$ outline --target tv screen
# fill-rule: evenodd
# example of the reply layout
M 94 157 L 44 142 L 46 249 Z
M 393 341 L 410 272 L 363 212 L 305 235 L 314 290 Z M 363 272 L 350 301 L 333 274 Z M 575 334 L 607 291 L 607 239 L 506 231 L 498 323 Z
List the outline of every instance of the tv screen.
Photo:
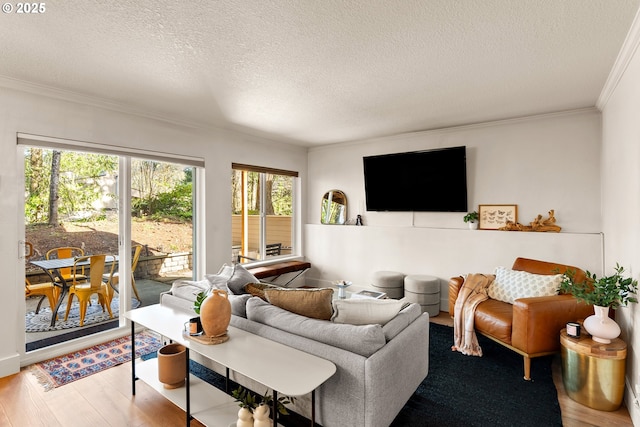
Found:
M 363 157 L 366 205 L 367 211 L 418 211 L 441 212 L 467 212 L 466 150 L 465 146 L 448 148 Z

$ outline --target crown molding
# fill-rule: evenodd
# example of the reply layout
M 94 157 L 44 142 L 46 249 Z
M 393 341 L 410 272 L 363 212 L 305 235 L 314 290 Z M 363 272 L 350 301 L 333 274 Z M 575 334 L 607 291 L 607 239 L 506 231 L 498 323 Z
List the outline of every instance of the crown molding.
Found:
M 462 131 L 507 125 L 542 120 L 557 117 L 564 117 L 574 115 L 596 113 L 600 114 L 600 110 L 593 106 L 568 110 L 555 111 L 546 113 L 512 117 L 502 119 L 456 125 L 438 128 L 420 130 L 359 140 L 349 141 L 313 146 L 308 148 L 309 152 L 318 151 L 340 147 L 352 146 L 375 142 L 391 142 L 422 135 L 444 134 Z
M 596 103 L 596 107 L 601 111 L 604 109 L 626 71 L 631 61 L 638 50 L 640 43 L 640 8 L 637 12 L 633 22 L 618 55 L 601 93 Z

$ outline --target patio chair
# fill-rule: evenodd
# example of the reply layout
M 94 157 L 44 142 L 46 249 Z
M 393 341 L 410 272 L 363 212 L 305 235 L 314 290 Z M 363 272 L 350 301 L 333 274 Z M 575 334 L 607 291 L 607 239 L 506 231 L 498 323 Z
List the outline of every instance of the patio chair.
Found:
M 25 297 L 37 296 L 41 296 L 35 311 L 36 315 L 38 313 L 45 298 L 47 297 L 52 313 L 55 307 L 59 295 L 60 288 L 51 282 L 32 284 L 25 276 Z M 30 242 L 25 242 L 25 258 L 28 259 L 34 255 L 33 246 Z M 57 312 L 56 317 L 57 319 Z
M 137 300 L 141 301 L 140 297 L 137 290 L 135 283 L 134 273 L 137 267 L 140 256 L 142 249 L 142 245 L 135 245 L 132 247 L 133 251 L 132 259 L 131 276 L 131 286 Z M 104 274 L 103 278 L 109 285 L 110 289 L 110 293 L 109 302 L 113 297 L 114 291 L 119 293 L 119 272 L 113 272 L 110 274 Z
M 45 256 L 47 260 L 52 259 L 58 259 L 78 257 L 84 256 L 85 253 L 83 249 L 78 247 L 60 247 L 48 250 Z M 72 267 L 58 269 L 65 281 L 79 282 L 86 281 L 87 277 L 84 271 L 84 267 L 79 268 L 75 275 L 71 274 Z M 58 281 L 57 277 L 55 281 Z
M 282 247 L 282 243 L 271 243 L 265 245 L 265 257 L 270 256 L 276 256 L 281 255 Z M 237 263 L 241 263 L 243 259 L 250 261 L 259 261 L 259 259 L 246 256 L 239 254 L 236 257 Z
M 82 267 L 77 265 L 89 259 L 89 281 L 82 283 L 74 283 L 69 289 L 69 295 L 64 320 L 67 320 L 73 300 L 74 295 L 78 298 L 80 311 L 80 326 L 83 326 L 87 308 L 89 304 L 92 294 L 98 294 L 98 300 L 104 311 L 105 306 L 111 318 L 113 318 L 113 314 L 110 307 L 109 290 L 109 285 L 103 281 L 103 277 L 106 255 L 102 254 L 81 257 L 75 260 L 74 266 L 72 268 L 72 274 Z M 110 265 L 111 272 L 113 272 L 115 262 Z

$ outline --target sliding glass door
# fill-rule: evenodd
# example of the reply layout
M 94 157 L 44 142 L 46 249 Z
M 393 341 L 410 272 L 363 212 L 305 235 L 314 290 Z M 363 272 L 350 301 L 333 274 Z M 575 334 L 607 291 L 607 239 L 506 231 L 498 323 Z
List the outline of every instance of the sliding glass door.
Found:
M 169 290 L 171 283 L 178 277 L 193 278 L 194 250 L 194 189 L 197 167 L 163 160 L 127 156 L 119 153 L 94 152 L 34 145 L 24 145 L 25 197 L 25 246 L 33 250 L 25 260 L 26 350 L 30 351 L 82 336 L 118 327 L 123 323 L 121 313 L 128 309 L 158 303 L 160 293 Z M 102 281 L 109 290 L 109 303 L 114 315 L 112 320 L 103 309 L 103 296 L 93 295 L 83 319 L 80 313 L 77 297 L 72 299 L 67 317 L 68 294 L 60 298 L 61 280 L 70 288 L 91 282 L 88 267 L 72 266 L 78 256 L 107 254 Z M 66 259 L 71 266 L 55 267 L 40 262 L 50 258 Z M 54 320 L 49 296 L 52 292 L 59 309 Z

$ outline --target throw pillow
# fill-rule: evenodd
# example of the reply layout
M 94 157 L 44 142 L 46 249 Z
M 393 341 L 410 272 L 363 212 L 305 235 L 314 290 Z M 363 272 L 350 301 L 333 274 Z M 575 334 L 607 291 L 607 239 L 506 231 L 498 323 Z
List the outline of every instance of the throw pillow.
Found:
M 240 264 L 235 264 L 233 268 L 233 272 L 227 283 L 230 292 L 237 295 L 245 293 L 244 288 L 246 284 L 259 282 L 259 280 L 245 268 Z
M 334 323 L 346 323 L 356 325 L 377 324 L 384 325 L 392 319 L 398 314 L 405 304 L 403 301 L 391 299 L 382 300 L 372 299 L 346 299 L 342 300 L 333 300 L 334 315 L 331 319 Z
M 210 283 L 211 287 L 218 289 L 224 290 L 230 293 L 230 291 L 227 284 L 231 277 L 234 271 L 233 267 L 226 264 L 224 264 L 219 271 L 215 274 L 206 274 L 205 277 Z
M 265 289 L 280 289 L 280 287 L 274 285 L 263 283 L 248 283 L 244 288 L 245 293 L 249 294 L 253 296 L 257 296 L 265 301 L 267 301 L 265 293 Z
M 173 282 L 171 290 L 171 294 L 175 296 L 186 300 L 193 301 L 195 300 L 197 294 L 201 292 L 205 292 L 209 290 L 211 285 L 208 280 L 195 281 L 180 279 Z
M 311 318 L 326 320 L 331 319 L 333 309 L 332 308 L 333 289 L 329 288 L 307 289 L 298 289 L 300 288 L 288 289 L 282 288 L 280 289 L 265 289 L 265 294 L 268 302 L 278 307 L 297 314 Z
M 545 275 L 535 274 L 524 271 L 511 270 L 503 267 L 497 267 L 495 273 L 495 279 L 488 289 L 488 294 L 490 298 L 513 304 L 515 300 L 520 298 L 549 296 L 556 295 L 563 276 L 562 274 L 552 275 Z
M 229 293 L 229 289 L 227 285 L 229 278 L 227 277 L 222 276 L 218 275 L 206 275 L 206 280 L 209 284 L 212 289 L 220 289 L 225 291 Z

